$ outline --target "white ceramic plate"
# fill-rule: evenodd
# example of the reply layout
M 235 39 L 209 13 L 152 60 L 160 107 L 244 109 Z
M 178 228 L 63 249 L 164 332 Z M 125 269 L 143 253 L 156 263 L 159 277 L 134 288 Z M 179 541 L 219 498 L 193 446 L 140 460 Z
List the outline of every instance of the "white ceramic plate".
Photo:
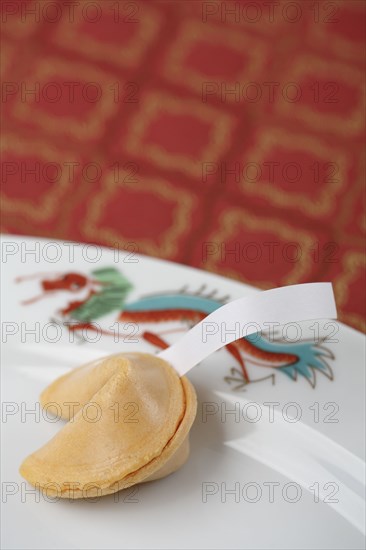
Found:
M 60 500 L 50 502 L 27 484 L 17 472 L 21 461 L 60 429 L 62 422 L 45 417 L 37 404 L 39 394 L 48 383 L 66 371 L 98 356 L 122 350 L 157 352 L 158 337 L 171 344 L 188 325 L 176 311 L 169 322 L 164 321 L 167 308 L 205 307 L 216 299 L 230 300 L 258 291 L 245 285 L 198 270 L 142 256 L 83 245 L 72 247 L 61 242 L 6 236 L 2 242 L 2 401 L 2 547 L 31 549 L 204 548 L 313 549 L 364 548 L 364 462 L 365 374 L 364 338 L 361 333 L 335 322 L 293 326 L 277 330 L 276 340 L 284 339 L 275 352 L 263 353 L 258 348 L 268 345 L 270 334 L 242 353 L 250 382 L 246 384 L 238 361 L 224 348 L 193 369 L 188 375 L 197 390 L 199 401 L 197 417 L 191 433 L 191 455 L 183 468 L 165 479 L 145 484 L 93 502 Z M 123 309 L 133 314 L 146 312 L 150 322 L 139 321 L 136 335 L 134 325 L 115 324 L 120 312 L 112 311 L 99 318 L 94 326 L 111 332 L 120 326 L 120 339 L 85 328 L 78 336 L 59 323 L 66 318 L 57 312 L 74 300 L 83 301 L 88 293 L 86 287 L 71 293 L 76 278 L 63 279 L 68 290 L 59 290 L 27 305 L 20 303 L 41 294 L 41 281 L 60 280 L 66 273 L 77 273 L 97 280 L 100 275 L 92 275 L 93 270 L 112 267 L 134 286 L 126 294 Z M 278 368 L 292 362 L 278 352 L 296 356 L 297 368 Z M 16 282 L 16 277 L 40 274 L 34 278 Z M 144 331 L 150 332 L 149 341 L 141 337 Z M 145 295 L 154 295 L 152 300 L 141 300 Z

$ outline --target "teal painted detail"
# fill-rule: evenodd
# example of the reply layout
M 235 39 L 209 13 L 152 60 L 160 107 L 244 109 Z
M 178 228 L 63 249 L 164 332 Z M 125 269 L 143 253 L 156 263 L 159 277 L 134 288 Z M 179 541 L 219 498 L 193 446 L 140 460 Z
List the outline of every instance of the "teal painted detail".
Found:
M 318 346 L 315 342 L 309 341 L 304 341 L 296 343 L 278 342 L 271 342 L 258 334 L 248 337 L 247 339 L 259 349 L 267 352 L 278 353 L 288 353 L 297 356 L 297 361 L 289 365 L 277 368 L 282 372 L 293 379 L 299 374 L 312 381 L 313 376 L 313 369 L 320 371 L 331 377 L 331 371 L 325 359 L 329 354 L 322 348 Z
M 134 312 L 149 311 L 166 311 L 174 309 L 185 309 L 203 312 L 201 313 L 209 314 L 222 305 L 214 300 L 209 299 L 198 296 L 194 296 L 178 294 L 172 294 L 170 295 L 163 295 L 150 297 L 139 299 L 139 300 L 125 305 L 124 311 Z

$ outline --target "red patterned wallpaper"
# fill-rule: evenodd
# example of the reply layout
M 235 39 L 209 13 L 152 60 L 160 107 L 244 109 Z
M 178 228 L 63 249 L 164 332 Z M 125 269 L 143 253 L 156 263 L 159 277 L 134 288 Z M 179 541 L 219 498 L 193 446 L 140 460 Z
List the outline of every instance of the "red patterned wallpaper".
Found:
M 333 280 L 342 321 L 365 331 L 365 231 L 363 142 L 365 5 L 362 1 L 229 2 L 171 1 L 54 1 L 2 2 L 2 100 L 3 122 L 2 157 L 2 231 L 134 248 L 140 252 L 203 268 L 264 288 L 314 280 Z

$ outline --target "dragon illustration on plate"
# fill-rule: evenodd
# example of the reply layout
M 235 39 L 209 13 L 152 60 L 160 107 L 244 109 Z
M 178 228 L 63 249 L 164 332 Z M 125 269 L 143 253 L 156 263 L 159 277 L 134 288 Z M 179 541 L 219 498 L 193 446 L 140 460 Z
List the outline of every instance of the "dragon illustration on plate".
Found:
M 95 330 L 95 321 L 112 312 L 116 312 L 118 322 L 142 324 L 156 323 L 161 324 L 179 320 L 183 325 L 182 331 L 197 323 L 229 300 L 229 296 L 217 297 L 218 291 L 207 292 L 204 286 L 194 292 L 190 292 L 186 287 L 174 292 L 164 292 L 142 297 L 134 301 L 128 301 L 128 297 L 133 287 L 129 280 L 115 267 L 107 267 L 94 270 L 89 276 L 74 272 L 49 274 L 39 274 L 16 278 L 17 283 L 32 278 L 39 278 L 42 291 L 40 295 L 25 301 L 23 305 L 29 305 L 53 292 L 66 291 L 75 295 L 83 291 L 84 298 L 70 301 L 58 313 L 68 330 L 78 333 L 85 329 Z M 235 360 L 236 366 L 230 369 L 230 375 L 225 376 L 225 380 L 235 390 L 243 390 L 249 383 L 269 380 L 274 384 L 277 372 L 287 376 L 296 381 L 300 375 L 309 382 L 313 388 L 316 384 L 316 373 L 321 373 L 333 381 L 333 372 L 327 361 L 335 359 L 333 353 L 324 347 L 322 339 L 309 341 L 291 342 L 280 339 L 269 339 L 263 333 L 240 338 L 225 347 Z M 163 349 L 169 346 L 165 339 L 165 335 L 173 331 L 153 332 L 147 330 L 142 332 L 141 337 L 155 347 Z M 247 361 L 259 368 L 268 371 L 256 378 L 250 378 L 246 364 Z M 107 331 L 101 331 L 108 336 L 115 333 Z

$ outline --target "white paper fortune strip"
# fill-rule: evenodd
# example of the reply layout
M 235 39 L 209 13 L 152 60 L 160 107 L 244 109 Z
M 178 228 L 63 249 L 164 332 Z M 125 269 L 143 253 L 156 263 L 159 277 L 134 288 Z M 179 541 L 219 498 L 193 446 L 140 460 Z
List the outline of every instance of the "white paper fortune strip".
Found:
M 239 299 L 224 305 L 209 315 L 190 330 L 178 341 L 158 355 L 171 364 L 181 376 L 187 372 L 205 358 L 222 347 L 238 338 L 238 331 L 232 329 L 238 322 L 243 329 L 244 335 L 248 336 L 262 330 L 268 330 L 270 322 L 282 325 L 291 322 L 297 322 L 316 319 L 337 319 L 337 314 L 334 296 L 331 283 L 308 283 L 277 288 Z

